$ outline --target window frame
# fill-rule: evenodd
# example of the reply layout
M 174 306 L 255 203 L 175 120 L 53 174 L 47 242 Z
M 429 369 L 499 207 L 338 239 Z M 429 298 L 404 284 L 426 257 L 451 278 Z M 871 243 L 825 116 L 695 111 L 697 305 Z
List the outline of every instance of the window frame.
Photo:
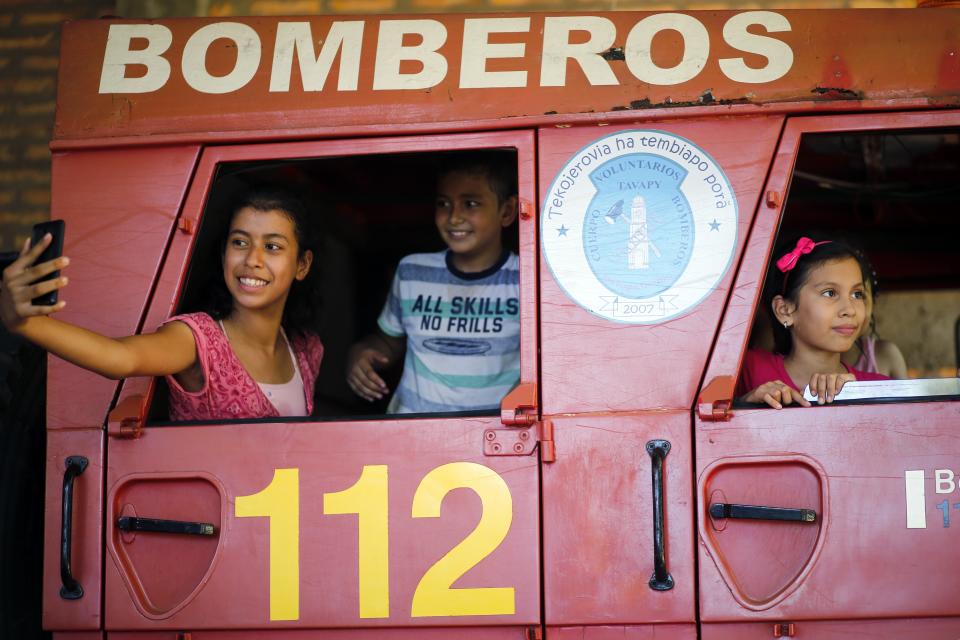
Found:
M 749 345 L 751 329 L 760 307 L 765 276 L 771 260 L 789 197 L 789 192 L 803 135 L 826 133 L 864 133 L 891 130 L 915 130 L 960 127 L 960 111 L 923 111 L 913 112 L 866 114 L 834 114 L 788 118 L 769 173 L 734 283 L 729 302 L 722 319 L 718 336 L 709 358 L 697 406 L 720 403 L 743 409 L 761 408 L 766 405 L 736 402 L 735 389 Z M 915 402 L 960 399 L 953 395 L 928 397 L 851 400 L 841 402 L 842 405 L 878 404 L 882 402 Z
M 206 206 L 210 199 L 220 166 L 229 163 L 309 160 L 322 158 L 509 148 L 516 151 L 518 180 L 518 254 L 520 262 L 520 385 L 536 384 L 538 377 L 538 345 L 536 251 L 537 244 L 535 211 L 536 191 L 534 131 L 518 130 L 378 138 L 325 139 L 291 142 L 244 143 L 235 145 L 206 147 L 202 151 L 173 231 L 154 289 L 147 303 L 142 332 L 154 331 L 175 313 L 184 293 Z M 115 411 L 135 405 L 139 407 L 141 425 L 152 427 L 181 426 L 191 422 L 147 421 L 158 380 L 153 377 L 124 379 L 118 395 Z M 476 416 L 476 412 L 369 416 L 310 416 L 290 419 L 301 422 L 335 422 L 363 420 L 445 417 L 468 419 Z M 232 420 L 228 423 L 244 423 L 248 420 Z

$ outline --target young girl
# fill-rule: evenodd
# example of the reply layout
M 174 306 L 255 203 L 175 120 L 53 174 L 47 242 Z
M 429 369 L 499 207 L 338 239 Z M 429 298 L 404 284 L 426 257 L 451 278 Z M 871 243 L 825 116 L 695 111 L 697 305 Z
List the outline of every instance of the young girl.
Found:
M 895 379 L 903 379 L 907 377 L 907 366 L 903 354 L 894 342 L 880 338 L 876 332 L 873 310 L 878 289 L 876 273 L 865 256 L 861 253 L 861 262 L 865 267 L 864 292 L 865 312 L 866 318 L 860 335 L 850 350 L 843 354 L 842 359 L 844 363 L 862 371 L 880 373 Z
M 32 285 L 39 278 L 70 263 L 66 257 L 31 266 L 50 241 L 49 235 L 33 248 L 26 242 L 19 258 L 4 271 L 0 300 L 0 317 L 8 330 L 77 365 L 113 379 L 137 376 L 168 376 L 172 420 L 206 420 L 308 415 L 312 412 L 314 384 L 324 348 L 311 329 L 316 308 L 310 274 L 314 250 L 305 210 L 297 200 L 279 190 L 249 193 L 234 205 L 226 236 L 221 246 L 222 277 L 216 279 L 209 312 L 175 316 L 153 333 L 115 339 L 48 317 L 65 306 L 65 300 L 53 306 L 34 306 L 31 299 L 67 285 L 66 276 Z
M 819 404 L 831 402 L 846 382 L 854 380 L 882 380 L 888 376 L 859 371 L 842 363 L 841 356 L 850 349 L 867 321 L 865 302 L 864 269 L 857 254 L 851 247 L 840 241 L 824 240 L 817 242 L 803 236 L 789 251 L 776 253 L 779 257 L 767 280 L 768 292 L 774 292 L 769 307 L 773 317 L 775 353 L 754 349 L 747 353 L 737 392 L 747 402 L 762 402 L 778 409 L 793 402 L 810 407 L 801 390 L 808 383 Z

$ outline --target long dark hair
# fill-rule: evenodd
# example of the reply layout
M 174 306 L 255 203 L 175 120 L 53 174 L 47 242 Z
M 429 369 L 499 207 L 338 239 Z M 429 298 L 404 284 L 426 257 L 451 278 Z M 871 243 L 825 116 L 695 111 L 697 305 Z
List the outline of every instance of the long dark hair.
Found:
M 797 305 L 800 290 L 807 281 L 812 270 L 826 263 L 851 258 L 857 262 L 860 268 L 862 278 L 869 277 L 870 270 L 865 263 L 862 254 L 843 240 L 825 237 L 812 237 L 813 242 L 820 243 L 807 254 L 801 254 L 794 267 L 786 272 L 782 272 L 776 265 L 777 260 L 794 249 L 801 237 L 795 237 L 780 245 L 774 252 L 767 275 L 764 290 L 763 301 L 772 325 L 775 352 L 787 356 L 792 348 L 792 336 L 789 330 L 780 324 L 773 312 L 772 304 L 775 297 L 779 295 Z
M 278 211 L 287 215 L 292 222 L 298 247 L 298 258 L 302 258 L 307 250 L 313 252 L 313 265 L 304 280 L 294 280 L 284 308 L 282 326 L 292 337 L 316 332 L 320 310 L 319 279 L 318 274 L 320 239 L 314 224 L 301 200 L 289 192 L 278 189 L 261 188 L 245 192 L 233 201 L 228 210 L 230 214 L 222 233 L 219 246 L 221 263 L 225 253 L 227 236 L 234 217 L 244 208 L 251 208 L 259 212 Z M 224 281 L 221 268 L 219 277 L 211 277 L 206 311 L 214 318 L 219 320 L 228 317 L 233 309 L 233 300 Z

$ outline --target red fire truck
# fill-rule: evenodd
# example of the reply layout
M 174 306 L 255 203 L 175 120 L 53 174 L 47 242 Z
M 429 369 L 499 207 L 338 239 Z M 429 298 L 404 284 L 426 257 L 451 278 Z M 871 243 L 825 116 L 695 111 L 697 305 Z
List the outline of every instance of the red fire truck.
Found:
M 957 293 L 960 153 L 960 10 L 934 10 L 740 11 L 78 21 L 64 25 L 52 169 L 52 217 L 66 219 L 71 284 L 62 318 L 113 336 L 149 330 L 198 302 L 226 197 L 251 184 L 283 184 L 303 194 L 327 235 L 323 256 L 325 361 L 311 418 L 184 424 L 168 421 L 162 380 L 110 381 L 53 358 L 47 374 L 43 621 L 58 640 L 209 640 L 334 638 L 960 638 L 960 406 L 952 342 L 938 352 L 948 376 L 883 384 L 872 396 L 779 411 L 737 403 L 733 389 L 759 308 L 764 275 L 778 236 L 814 229 L 856 237 L 868 251 L 889 290 Z M 440 247 L 429 211 L 434 169 L 450 151 L 499 148 L 516 159 L 520 217 L 510 236 L 520 261 L 521 379 L 496 414 L 388 415 L 353 398 L 343 380 L 346 349 L 372 327 L 399 256 Z

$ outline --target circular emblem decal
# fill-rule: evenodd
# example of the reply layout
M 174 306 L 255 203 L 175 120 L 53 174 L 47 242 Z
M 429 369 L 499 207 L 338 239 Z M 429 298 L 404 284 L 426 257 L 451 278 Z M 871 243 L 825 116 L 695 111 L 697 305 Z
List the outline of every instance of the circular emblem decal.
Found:
M 597 140 L 577 152 L 560 171 L 547 193 L 541 219 L 541 235 L 546 260 L 557 282 L 569 297 L 589 312 L 617 322 L 649 324 L 658 323 L 689 311 L 717 286 L 731 262 L 737 238 L 737 205 L 730 183 L 714 160 L 690 141 L 669 133 L 653 130 L 622 131 Z

